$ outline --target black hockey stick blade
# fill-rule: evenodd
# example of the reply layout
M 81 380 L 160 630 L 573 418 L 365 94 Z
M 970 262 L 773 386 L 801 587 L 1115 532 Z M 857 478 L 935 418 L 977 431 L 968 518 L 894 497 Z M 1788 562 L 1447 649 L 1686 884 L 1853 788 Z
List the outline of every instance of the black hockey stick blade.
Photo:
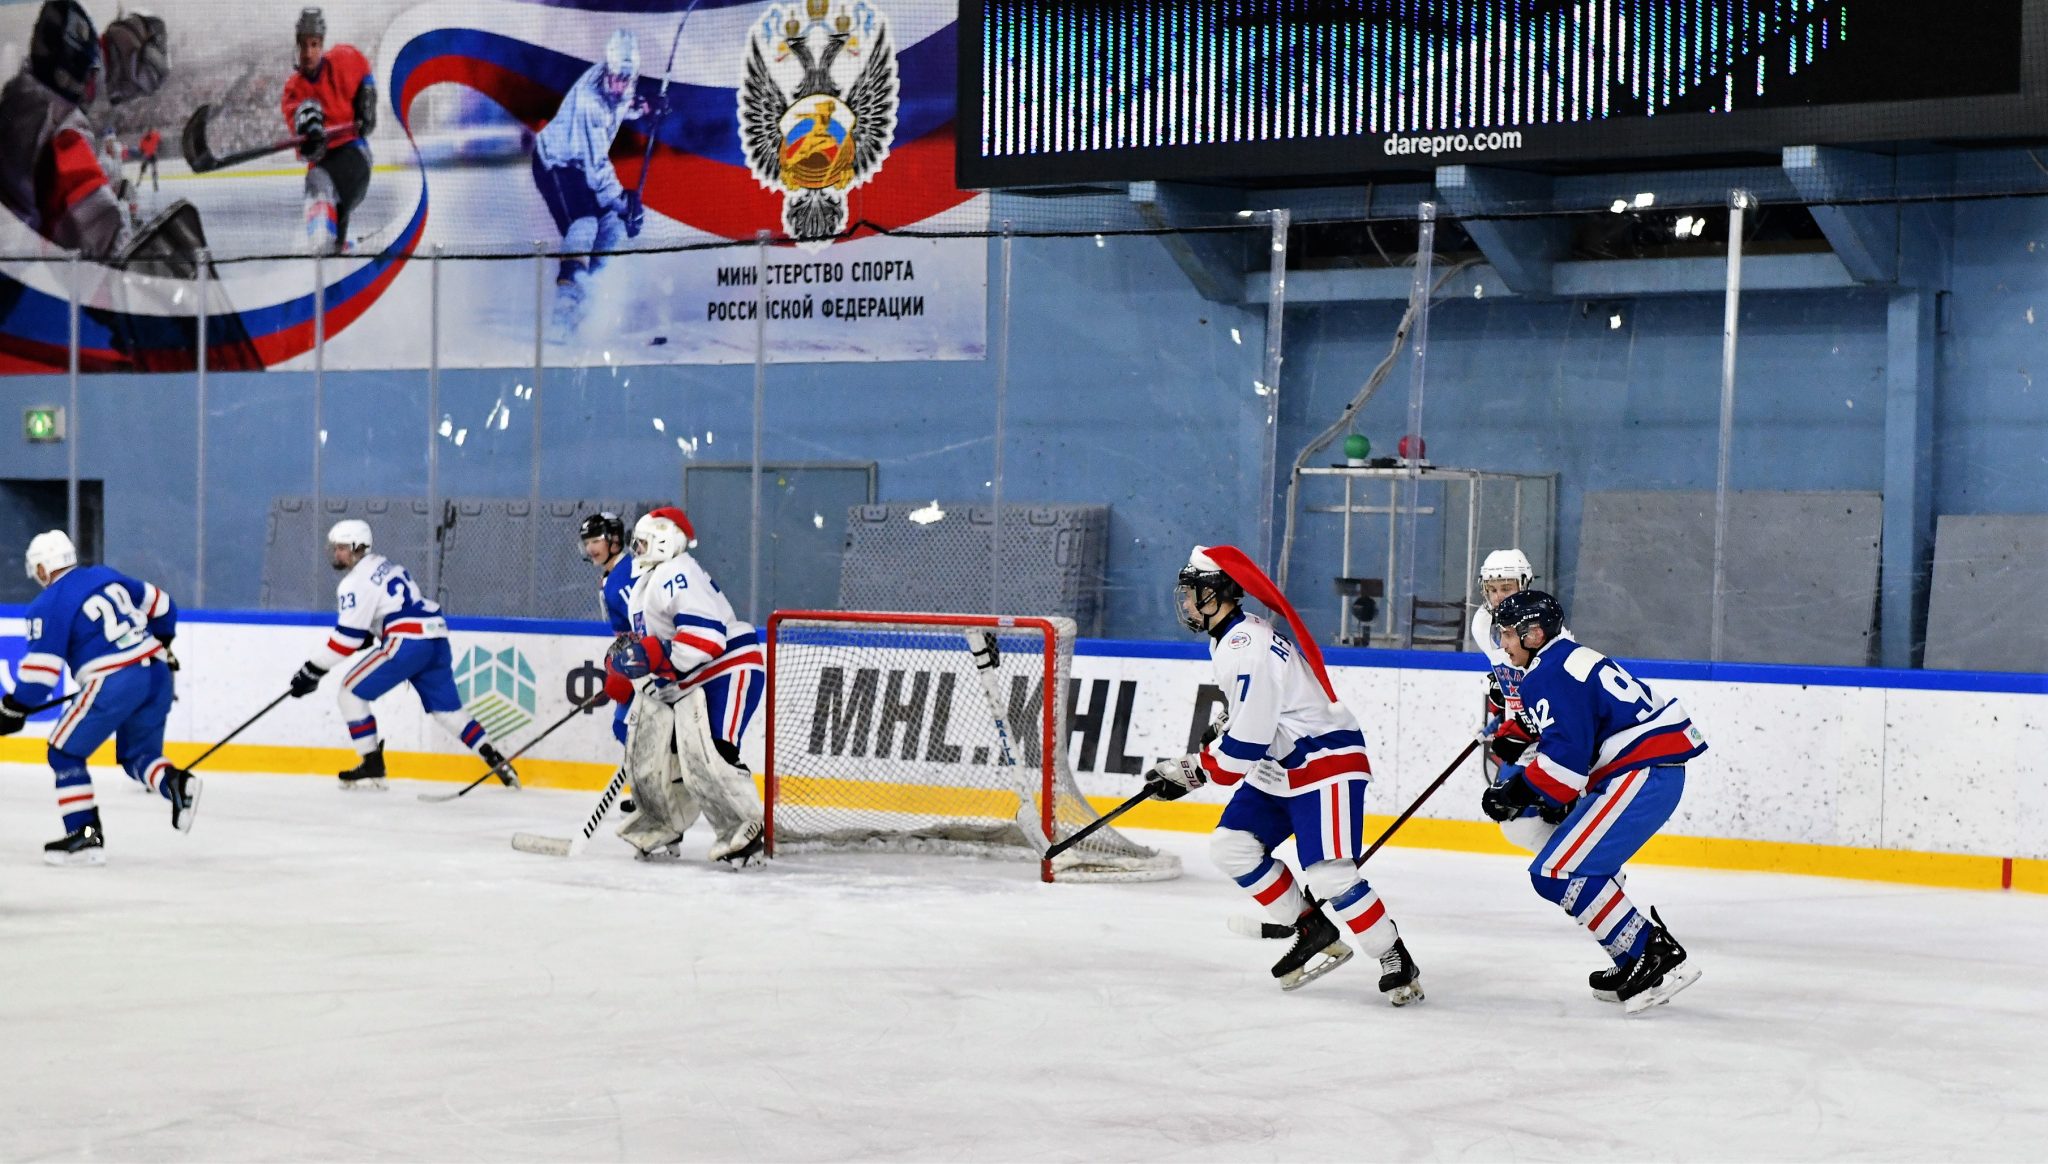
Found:
M 1153 796 L 1153 792 L 1147 788 L 1123 802 L 1096 820 L 1084 826 L 1071 835 L 1052 844 L 1046 851 L 1044 859 L 1051 860 Z
M 188 120 L 181 135 L 181 143 L 189 166 L 194 173 L 205 173 L 297 148 L 303 139 L 295 135 L 221 156 L 213 153 L 207 142 L 207 130 L 213 108 L 212 104 L 202 104 Z M 347 122 L 328 127 L 325 134 L 331 142 L 336 136 L 353 131 L 353 122 Z

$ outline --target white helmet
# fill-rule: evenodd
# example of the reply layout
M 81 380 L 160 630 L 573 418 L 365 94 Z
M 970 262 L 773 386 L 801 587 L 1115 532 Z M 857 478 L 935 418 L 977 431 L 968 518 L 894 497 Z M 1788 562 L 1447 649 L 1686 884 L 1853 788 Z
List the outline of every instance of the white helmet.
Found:
M 665 563 L 696 545 L 694 530 L 686 514 L 676 507 L 661 507 L 642 516 L 634 524 L 632 545 L 637 571 L 644 565 Z
M 604 61 L 605 69 L 610 75 L 636 80 L 638 76 L 639 57 L 636 37 L 630 29 L 620 28 L 611 33 L 606 45 Z
M 36 579 L 36 570 L 39 565 L 52 577 L 62 570 L 77 565 L 77 556 L 75 546 L 63 530 L 49 530 L 34 537 L 28 545 L 25 557 L 26 573 L 29 578 Z
M 1533 583 L 1533 569 L 1527 557 L 1518 549 L 1503 549 L 1489 553 L 1480 568 L 1478 577 L 1480 582 L 1507 580 L 1515 581 L 1525 588 Z
M 345 545 L 369 550 L 373 544 L 372 530 L 366 521 L 358 519 L 346 519 L 336 523 L 328 532 L 327 541 L 329 545 Z

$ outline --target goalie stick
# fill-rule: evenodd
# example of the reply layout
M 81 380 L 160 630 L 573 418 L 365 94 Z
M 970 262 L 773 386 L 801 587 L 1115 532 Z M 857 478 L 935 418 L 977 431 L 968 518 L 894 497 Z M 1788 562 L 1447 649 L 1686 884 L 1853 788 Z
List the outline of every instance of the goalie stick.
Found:
M 1450 764 L 1383 832 L 1380 836 L 1353 864 L 1361 866 L 1385 845 L 1389 840 L 1455 772 L 1482 743 L 1484 738 L 1472 739 Z M 1236 914 L 1227 919 L 1228 929 L 1245 936 L 1268 939 L 1293 938 L 1294 927 Z M 1311 895 L 1311 903 L 1318 907 L 1323 903 Z
M 512 754 L 503 759 L 502 766 L 509 774 L 510 764 L 566 724 L 579 713 L 592 709 L 606 698 L 601 690 L 586 701 L 575 705 L 563 716 Z M 442 794 L 419 793 L 418 799 L 425 802 L 442 803 L 460 798 L 487 780 L 500 775 L 500 764 L 487 767 L 485 773 L 455 792 Z M 505 781 L 512 788 L 517 789 L 516 777 Z
M 570 857 L 578 855 L 594 835 L 618 799 L 628 777 L 623 766 L 615 772 L 575 836 L 565 839 L 539 834 L 521 832 L 513 835 L 511 845 L 516 850 L 543 855 Z
M 975 663 L 977 677 L 985 695 L 998 739 L 998 764 L 1018 772 L 1019 804 L 1015 819 L 1027 842 L 1044 861 L 1055 855 L 1047 846 L 1050 839 L 1044 814 L 1034 818 L 1032 809 L 1036 800 L 1043 795 L 1043 789 L 1033 787 L 1029 771 L 1018 764 L 1011 743 L 1012 735 L 1000 700 L 996 682 L 996 672 L 1000 663 L 1000 649 L 993 631 L 978 628 L 963 632 Z

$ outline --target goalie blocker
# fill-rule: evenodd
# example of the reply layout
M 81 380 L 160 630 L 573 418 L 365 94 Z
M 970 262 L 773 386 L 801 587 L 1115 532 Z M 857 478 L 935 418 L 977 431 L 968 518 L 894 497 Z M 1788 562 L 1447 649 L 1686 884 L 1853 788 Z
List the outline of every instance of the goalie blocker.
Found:
M 1075 781 L 1062 745 L 1075 627 L 1063 618 L 834 611 L 781 611 L 769 620 L 764 799 L 769 850 L 822 849 L 927 852 L 1037 862 L 1042 880 L 1109 881 L 1162 880 L 1179 876 L 1180 862 L 1104 827 L 1050 862 L 1043 859 L 1048 846 L 1100 818 Z M 997 645 L 993 666 L 980 671 L 975 656 L 992 634 Z

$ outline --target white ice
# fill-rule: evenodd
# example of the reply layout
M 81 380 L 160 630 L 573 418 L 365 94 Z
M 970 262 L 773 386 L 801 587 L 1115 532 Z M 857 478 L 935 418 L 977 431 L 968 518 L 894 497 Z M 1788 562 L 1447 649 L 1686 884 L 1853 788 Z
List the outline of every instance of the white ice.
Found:
M 97 777 L 111 854 L 105 869 L 44 868 L 37 849 L 58 831 L 47 771 L 0 767 L 0 1159 L 1348 1160 L 1353 1159 L 2022 1159 L 2048 1144 L 2048 898 L 1640 867 L 1628 888 L 1662 909 L 1705 974 L 1671 1005 L 1631 1020 L 1584 988 L 1599 951 L 1504 858 L 1390 848 L 1370 867 L 1424 972 L 1428 1001 L 1398 1012 L 1380 1002 L 1365 958 L 1290 996 L 1267 976 L 1281 945 L 1233 936 L 1223 922 L 1246 903 L 1209 865 L 1199 836 L 1147 836 L 1182 853 L 1190 873 L 1172 884 L 1041 886 L 1023 865 L 933 857 L 799 856 L 739 875 L 703 864 L 637 865 L 608 833 L 572 861 L 513 852 L 507 838 L 519 828 L 566 834 L 588 794 L 484 788 L 455 804 L 420 804 L 413 785 L 351 796 L 309 777 L 211 775 L 195 833 L 173 833 L 163 803 L 104 773 Z

